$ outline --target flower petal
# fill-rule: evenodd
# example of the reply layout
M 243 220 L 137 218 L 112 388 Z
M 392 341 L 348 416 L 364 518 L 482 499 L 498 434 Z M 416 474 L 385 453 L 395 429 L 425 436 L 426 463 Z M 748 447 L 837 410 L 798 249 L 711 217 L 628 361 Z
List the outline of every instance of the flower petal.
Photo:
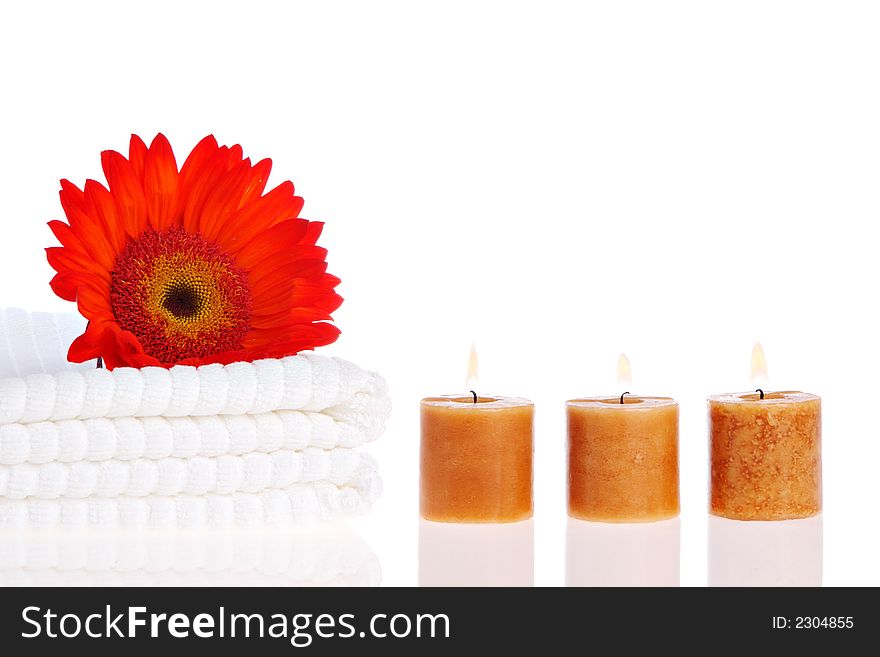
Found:
M 225 224 L 218 234 L 216 242 L 231 254 L 235 255 L 254 238 L 273 226 L 283 221 L 296 218 L 303 206 L 303 199 L 294 195 L 294 185 L 288 181 L 283 183 L 255 201 L 241 208 L 231 220 Z
M 251 175 L 246 189 L 242 197 L 239 205 L 239 209 L 259 198 L 262 194 L 266 185 L 271 171 L 272 163 L 271 159 L 267 158 L 255 164 L 251 169 Z
M 242 247 L 234 250 L 238 262 L 248 271 L 252 270 L 260 264 L 265 258 L 279 255 L 299 243 L 302 236 L 307 230 L 308 226 L 305 220 L 282 221 L 274 225 L 265 227 L 261 232 L 255 235 Z
M 181 194 L 182 224 L 185 230 L 192 233 L 198 233 L 204 204 L 214 188 L 218 185 L 226 170 L 226 154 L 221 148 L 209 158 L 205 160 L 199 168 L 188 173 Z
M 86 208 L 87 204 L 84 193 L 67 180 L 62 180 L 59 194 L 62 206 L 72 231 L 77 235 L 81 243 L 89 245 L 88 252 L 101 267 L 109 271 L 114 265 L 116 254 L 99 219 L 89 215 Z
M 69 248 L 61 247 L 50 247 L 46 249 L 47 259 L 50 265 L 58 274 L 84 277 L 93 277 L 109 284 L 110 280 L 110 273 L 93 260 L 88 255 Z
M 123 226 L 126 234 L 133 239 L 141 235 L 148 225 L 145 199 L 143 189 L 131 163 L 116 151 L 103 151 L 102 156 L 102 166 L 110 188 L 110 192 L 118 203 Z
M 56 295 L 65 300 L 73 302 L 76 301 L 76 282 L 69 276 L 61 274 L 57 274 L 50 280 L 50 287 Z
M 238 209 L 240 201 L 246 190 L 249 182 L 251 166 L 249 160 L 244 160 L 225 173 L 214 188 L 209 190 L 200 213 L 198 223 L 198 230 L 208 240 L 214 242 L 221 229 Z
M 151 226 L 157 231 L 161 232 L 173 226 L 177 218 L 178 206 L 179 176 L 176 163 L 172 149 L 166 138 L 160 133 L 154 139 L 147 153 L 144 168 L 144 179 L 143 188 L 146 199 L 147 213 Z
M 227 169 L 231 169 L 243 160 L 243 150 L 240 145 L 236 144 L 229 148 L 228 152 L 227 161 Z
M 125 247 L 126 239 L 121 210 L 110 192 L 101 184 L 92 180 L 87 180 L 85 185 L 86 213 L 100 225 L 111 250 L 114 263 L 117 255 Z
M 129 150 L 129 159 L 133 170 L 137 180 L 142 183 L 144 179 L 144 174 L 147 151 L 147 146 L 139 136 L 132 134 L 131 136 Z
M 90 323 L 87 327 L 85 332 L 74 340 L 71 344 L 68 351 L 68 360 L 75 363 L 82 363 L 100 357 L 107 352 L 103 347 L 103 338 L 104 330 L 95 324 Z
M 180 170 L 180 184 L 181 190 L 185 189 L 193 176 L 199 172 L 212 157 L 214 157 L 219 149 L 217 142 L 213 135 L 208 135 L 197 144 L 186 159 Z
M 89 249 L 85 248 L 80 240 L 68 224 L 58 220 L 54 220 L 47 223 L 50 229 L 62 245 L 80 253 L 85 254 L 89 253 Z

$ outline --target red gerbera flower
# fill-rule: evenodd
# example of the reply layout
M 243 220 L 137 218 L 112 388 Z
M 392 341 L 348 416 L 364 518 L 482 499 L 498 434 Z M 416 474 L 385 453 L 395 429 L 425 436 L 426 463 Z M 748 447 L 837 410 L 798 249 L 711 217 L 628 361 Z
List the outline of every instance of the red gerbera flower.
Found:
M 148 148 L 139 137 L 132 135 L 128 159 L 114 151 L 102 152 L 102 165 L 110 188 L 89 179 L 82 191 L 65 179 L 61 181 L 61 202 L 69 224 L 54 220 L 48 224 L 63 246 L 46 249 L 50 265 L 58 272 L 50 284 L 57 295 L 76 304 L 89 323 L 85 333 L 72 343 L 67 357 L 78 363 L 101 357 L 108 367 L 194 365 L 286 356 L 335 341 L 339 329 L 326 322 L 342 300 L 334 291 L 340 280 L 326 272 L 326 250 L 315 245 L 324 224 L 297 218 L 303 204 L 289 180 L 263 195 L 272 162 L 266 158 L 254 165 L 242 156 L 241 146 L 220 147 L 212 135 L 198 143 L 179 170 L 167 139 L 159 133 Z

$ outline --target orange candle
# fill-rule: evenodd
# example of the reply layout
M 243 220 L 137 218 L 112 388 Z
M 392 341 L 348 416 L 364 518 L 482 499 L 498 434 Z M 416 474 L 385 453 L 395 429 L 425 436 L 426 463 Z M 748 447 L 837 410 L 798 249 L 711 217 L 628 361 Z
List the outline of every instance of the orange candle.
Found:
M 778 520 L 810 517 L 822 512 L 821 471 L 821 402 L 818 396 L 800 392 L 758 392 L 752 393 L 735 393 L 709 397 L 709 424 L 711 448 L 710 510 L 714 515 L 741 520 Z
M 578 399 L 567 402 L 568 435 L 568 512 L 570 516 L 585 520 L 608 522 L 645 522 L 673 518 L 679 514 L 678 419 L 678 405 L 672 398 L 624 396 Z
M 446 396 L 423 399 L 421 403 L 420 512 L 423 519 L 444 522 L 478 522 L 493 523 L 514 522 L 532 517 L 533 508 L 533 429 L 534 407 L 529 400 L 506 397 L 469 397 Z

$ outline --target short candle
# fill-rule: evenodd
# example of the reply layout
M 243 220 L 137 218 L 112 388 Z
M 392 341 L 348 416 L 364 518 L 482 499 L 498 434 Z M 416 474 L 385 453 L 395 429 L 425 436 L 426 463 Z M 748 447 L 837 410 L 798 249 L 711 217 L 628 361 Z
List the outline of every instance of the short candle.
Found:
M 678 404 L 672 398 L 631 396 L 627 394 L 620 397 L 597 397 L 567 401 L 568 441 L 568 512 L 571 517 L 585 520 L 609 522 L 645 522 L 673 518 L 679 514 Z
M 445 522 L 476 522 L 495 523 L 520 521 L 531 517 L 533 512 L 533 434 L 534 406 L 530 400 L 508 397 L 470 396 L 443 396 L 422 399 L 421 406 L 420 513 L 425 520 Z
M 821 401 L 818 396 L 801 392 L 765 392 L 760 391 L 719 395 L 708 398 L 711 463 L 710 492 L 710 512 L 714 515 L 741 520 L 776 520 L 806 518 L 820 513 L 822 506 L 821 465 Z

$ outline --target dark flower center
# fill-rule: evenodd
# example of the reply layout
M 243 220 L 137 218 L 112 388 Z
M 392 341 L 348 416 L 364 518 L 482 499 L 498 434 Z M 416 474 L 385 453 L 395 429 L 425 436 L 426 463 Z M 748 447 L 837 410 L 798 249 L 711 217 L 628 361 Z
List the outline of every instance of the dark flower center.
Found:
M 204 358 L 217 354 L 242 349 L 244 337 L 250 329 L 252 301 L 247 273 L 236 266 L 231 256 L 200 235 L 188 233 L 178 226 L 161 232 L 147 230 L 137 239 L 131 240 L 117 259 L 112 275 L 110 295 L 113 312 L 121 328 L 130 332 L 138 339 L 146 353 L 164 363 L 173 363 L 192 358 Z
M 172 284 L 167 290 L 163 302 L 163 306 L 174 316 L 181 319 L 190 319 L 199 314 L 203 304 L 203 300 L 196 289 L 184 282 L 179 282 Z

